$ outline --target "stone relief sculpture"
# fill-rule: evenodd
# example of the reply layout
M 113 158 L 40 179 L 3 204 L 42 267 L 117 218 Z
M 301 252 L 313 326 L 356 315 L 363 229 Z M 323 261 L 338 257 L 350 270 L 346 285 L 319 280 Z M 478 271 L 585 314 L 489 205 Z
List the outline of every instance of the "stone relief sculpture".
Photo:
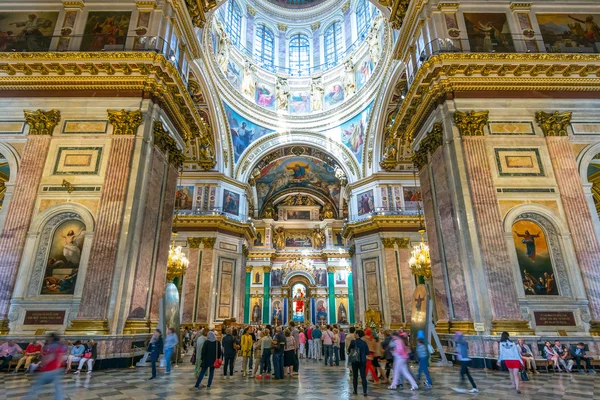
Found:
M 334 218 L 334 209 L 332 205 L 328 202 L 326 202 L 323 207 L 323 218 L 326 219 L 330 219 Z
M 244 68 L 244 76 L 242 86 L 242 91 L 244 95 L 251 99 L 253 99 L 255 95 L 256 81 L 257 81 L 256 76 L 256 68 L 253 64 L 248 61 L 246 61 Z
M 286 242 L 285 237 L 285 232 L 283 227 L 278 227 L 280 228 L 275 229 L 273 233 L 274 234 L 273 238 L 273 242 L 274 246 L 277 250 L 283 250 L 285 247 Z
M 356 75 L 354 71 L 354 65 L 351 59 L 350 59 L 345 62 L 344 77 L 343 83 L 344 83 L 345 92 L 346 96 L 350 96 L 356 92 Z
M 320 77 L 312 78 L 311 91 L 311 109 L 314 113 L 314 111 L 319 111 L 322 109 L 323 101 L 324 89 L 322 81 Z
M 381 23 L 381 19 L 376 19 L 370 29 L 366 40 L 369 46 L 369 54 L 371 59 L 374 64 L 378 64 L 380 59 L 381 51 L 381 29 L 380 31 Z
M 277 101 L 276 107 L 278 111 L 279 110 L 287 111 L 288 109 L 289 98 L 290 94 L 290 90 L 287 79 L 282 77 L 277 77 L 276 95 Z

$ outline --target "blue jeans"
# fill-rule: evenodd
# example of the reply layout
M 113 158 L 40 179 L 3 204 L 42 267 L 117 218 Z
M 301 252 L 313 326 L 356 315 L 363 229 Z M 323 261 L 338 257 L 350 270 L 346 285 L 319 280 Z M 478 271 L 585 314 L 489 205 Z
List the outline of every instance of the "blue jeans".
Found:
M 211 366 L 212 367 L 202 367 L 200 374 L 196 382 L 195 387 L 198 388 L 206 373 L 207 369 L 209 370 L 209 377 L 207 387 L 210 387 L 212 383 L 214 375 L 214 372 L 215 368 Z
M 156 378 L 156 362 L 158 361 L 159 355 L 159 354 L 152 353 L 151 356 L 152 375 L 152 378 Z
M 165 348 L 165 354 L 166 371 L 168 374 L 171 370 L 171 361 L 172 355 L 174 351 L 174 348 Z
M 266 348 L 263 352 L 260 365 L 261 365 L 260 370 L 260 374 L 266 373 L 270 372 L 271 368 L 271 364 L 270 360 L 271 354 L 271 350 Z
M 425 375 L 426 380 L 426 384 L 431 385 L 432 383 L 430 375 L 428 370 L 429 358 L 430 357 L 422 357 L 424 358 L 419 358 L 419 366 L 417 378 L 417 381 L 419 381 L 421 377 L 421 374 L 424 373 Z
M 283 360 L 284 358 L 284 354 L 282 353 L 274 353 L 273 357 L 274 371 L 275 379 L 283 379 L 284 375 L 284 364 Z
M 329 365 L 332 366 L 333 364 L 333 350 L 332 345 L 323 345 L 324 351 L 325 361 L 325 365 L 327 365 L 329 359 Z
M 340 347 L 338 346 L 333 346 L 333 351 L 334 359 L 336 366 L 339 366 L 339 353 Z
M 43 385 L 50 384 L 50 383 L 54 384 L 54 400 L 61 400 L 64 398 L 63 393 L 63 387 L 62 378 L 64 374 L 64 369 L 60 368 L 55 370 L 44 372 L 39 373 L 32 387 L 30 392 L 26 395 L 25 399 L 32 399 L 37 396 L 37 393 Z

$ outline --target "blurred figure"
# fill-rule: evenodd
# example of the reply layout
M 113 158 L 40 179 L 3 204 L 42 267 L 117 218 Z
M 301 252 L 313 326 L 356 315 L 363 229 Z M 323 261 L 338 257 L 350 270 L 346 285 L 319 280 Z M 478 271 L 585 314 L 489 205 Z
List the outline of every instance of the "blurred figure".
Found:
M 60 337 L 55 333 L 51 333 L 47 338 L 46 343 L 42 350 L 40 372 L 30 391 L 24 399 L 33 399 L 35 395 L 41 387 L 47 384 L 54 384 L 54 399 L 59 400 L 63 399 L 62 377 L 63 373 L 66 349 L 60 341 Z
M 164 350 L 166 366 L 166 374 L 170 374 L 171 370 L 171 362 L 172 356 L 175 350 L 178 343 L 178 338 L 174 328 L 168 328 L 168 333 L 166 339 L 164 343 Z

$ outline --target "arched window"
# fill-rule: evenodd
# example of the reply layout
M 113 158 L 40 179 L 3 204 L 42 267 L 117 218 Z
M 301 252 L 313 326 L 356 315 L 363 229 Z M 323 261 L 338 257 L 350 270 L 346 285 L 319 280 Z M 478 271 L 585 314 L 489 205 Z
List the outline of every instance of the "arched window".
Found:
M 227 7 L 227 13 L 225 17 L 225 30 L 233 45 L 237 46 L 240 42 L 241 37 L 241 33 L 242 17 L 241 10 L 238 4 L 234 0 L 229 0 Z
M 357 6 L 356 10 L 357 26 L 358 36 L 360 37 L 366 34 L 368 29 L 371 17 L 370 12 L 371 10 L 370 5 L 368 0 L 359 0 Z
M 328 65 L 335 65 L 341 57 L 342 45 L 343 42 L 342 37 L 341 23 L 338 21 L 333 23 L 326 29 L 324 37 L 325 57 L 325 63 Z
M 269 67 L 273 68 L 274 64 L 274 35 L 272 31 L 263 24 L 259 24 L 256 29 L 255 51 L 255 55 L 262 63 L 264 67 Z
M 295 72 L 301 72 L 310 70 L 310 49 L 308 36 L 303 34 L 294 34 L 291 38 L 289 44 L 289 67 L 293 74 Z

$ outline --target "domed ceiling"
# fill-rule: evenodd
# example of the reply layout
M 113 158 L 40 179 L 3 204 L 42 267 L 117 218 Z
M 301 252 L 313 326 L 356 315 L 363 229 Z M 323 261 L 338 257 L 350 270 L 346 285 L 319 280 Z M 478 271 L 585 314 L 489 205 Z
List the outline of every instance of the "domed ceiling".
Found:
M 328 0 L 267 0 L 271 3 L 282 7 L 295 9 L 308 8 L 325 2 Z

